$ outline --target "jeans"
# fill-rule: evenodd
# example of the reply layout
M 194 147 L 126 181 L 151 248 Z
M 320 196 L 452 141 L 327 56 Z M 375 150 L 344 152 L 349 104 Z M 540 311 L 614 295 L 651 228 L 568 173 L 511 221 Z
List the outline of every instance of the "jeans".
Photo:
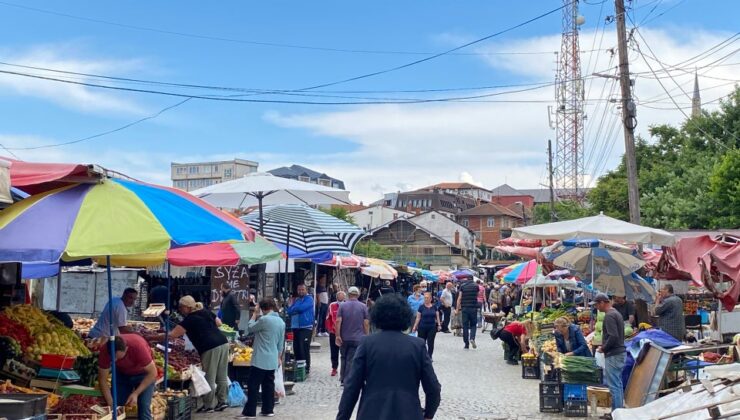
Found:
M 229 344 L 224 344 L 204 352 L 201 356 L 202 364 L 206 379 L 211 387 L 211 391 L 201 397 L 203 404 L 206 408 L 214 408 L 219 404 L 223 404 L 227 403 L 228 387 L 228 368 Z
M 116 388 L 117 405 L 124 406 L 131 393 L 138 387 L 145 377 L 146 374 L 130 376 L 117 372 L 116 379 Z M 152 420 L 151 407 L 151 402 L 154 391 L 154 383 L 152 383 L 138 396 L 137 403 L 139 420 Z
M 294 354 L 296 360 L 304 360 L 306 363 L 305 369 L 307 375 L 310 370 L 310 347 L 312 336 L 312 329 L 306 328 L 297 328 L 293 329 L 294 337 Z
M 468 346 L 470 340 L 475 340 L 477 327 L 476 321 L 477 313 L 478 312 L 477 308 L 462 308 L 462 317 L 463 339 L 466 347 Z
M 483 316 L 482 318 L 483 306 L 484 304 L 481 302 L 478 303 L 477 316 L 476 314 L 477 320 L 477 326 L 479 329 L 482 325 Z
M 442 331 L 444 332 L 448 332 L 451 318 L 451 308 L 449 307 L 443 307 L 441 308 L 442 316 Z
M 331 333 L 330 332 L 329 339 L 330 353 L 331 363 L 332 369 L 337 369 L 339 365 L 339 354 L 340 350 L 336 343 L 336 335 Z
M 346 376 L 350 374 L 355 353 L 360 343 L 356 341 L 343 341 L 341 348 L 341 363 L 340 380 L 343 384 Z
M 507 361 L 516 361 L 520 352 L 519 344 L 516 337 L 508 331 L 502 330 L 499 334 L 499 339 L 505 343 L 506 343 L 509 349 Z
M 419 327 L 417 331 L 418 331 L 418 337 L 425 340 L 426 345 L 428 354 L 431 359 L 434 349 L 434 344 L 437 331 L 436 325 L 431 327 Z
M 328 308 L 328 304 L 321 303 L 317 309 L 316 319 L 317 321 L 317 332 L 322 333 L 326 332 L 325 320 L 327 316 Z
M 275 399 L 274 395 L 275 391 L 275 370 L 265 370 L 252 366 L 250 370 L 247 382 L 247 401 L 242 411 L 242 415 L 252 417 L 256 416 L 256 410 L 258 398 L 261 390 L 261 414 L 271 414 L 274 410 Z
M 625 363 L 626 353 L 623 353 L 607 357 L 605 357 L 605 367 L 604 371 L 606 384 L 610 391 L 612 398 L 612 409 L 622 408 L 624 396 L 622 381 L 622 373 Z

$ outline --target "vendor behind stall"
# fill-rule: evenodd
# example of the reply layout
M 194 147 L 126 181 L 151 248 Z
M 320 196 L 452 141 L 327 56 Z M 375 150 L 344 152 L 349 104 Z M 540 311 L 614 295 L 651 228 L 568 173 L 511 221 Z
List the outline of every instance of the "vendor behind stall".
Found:
M 203 412 L 222 411 L 228 407 L 227 401 L 228 385 L 228 366 L 229 346 L 228 341 L 224 335 L 219 329 L 220 321 L 213 313 L 205 309 L 200 302 L 196 303 L 193 297 L 188 295 L 181 298 L 179 302 L 179 313 L 185 317 L 182 322 L 170 332 L 170 337 L 177 338 L 187 334 L 190 341 L 199 353 L 206 378 L 211 388 L 211 392 L 202 396 L 202 406 L 196 411 Z M 159 339 L 164 339 L 164 334 L 160 334 Z
M 592 357 L 592 354 L 584 337 L 578 325 L 571 323 L 566 317 L 559 317 L 554 322 L 555 329 L 554 333 L 558 352 L 570 356 L 570 355 Z
M 152 358 L 152 351 L 149 345 L 141 336 L 134 334 L 128 334 L 115 337 L 116 388 L 117 392 L 117 404 L 131 406 L 136 405 L 138 409 L 138 420 L 151 420 L 151 402 L 154 391 L 154 385 L 157 375 L 157 370 Z M 108 379 L 111 367 L 110 344 L 108 343 L 101 347 L 98 362 L 98 380 L 103 396 L 109 407 L 114 405 Z
M 615 295 L 613 299 L 612 307 L 618 311 L 622 316 L 625 323 L 631 325 L 633 328 L 636 327 L 635 312 L 635 307 L 634 303 L 627 301 L 625 296 L 621 296 Z
M 113 335 L 127 334 L 134 333 L 133 329 L 127 325 L 127 320 L 128 314 L 127 309 L 133 306 L 139 293 L 134 288 L 128 288 L 124 290 L 122 297 L 118 298 L 114 298 L 106 304 L 96 323 L 90 331 L 88 337 L 93 339 L 110 335 L 110 327 L 111 323 L 109 306 L 113 307 Z

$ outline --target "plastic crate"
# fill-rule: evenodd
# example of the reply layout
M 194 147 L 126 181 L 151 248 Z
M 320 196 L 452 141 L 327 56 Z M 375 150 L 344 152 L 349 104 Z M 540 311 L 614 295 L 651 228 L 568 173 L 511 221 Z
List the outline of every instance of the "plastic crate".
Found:
M 561 370 L 550 365 L 549 369 L 543 368 L 541 369 L 542 375 L 542 381 L 552 383 L 558 383 L 562 382 Z
M 537 358 L 526 358 L 522 357 L 521 360 L 522 366 L 531 366 L 529 367 L 535 366 L 539 366 L 539 359 Z
M 563 384 L 563 393 L 564 399 L 569 400 L 587 400 L 587 385 L 583 384 Z
M 231 381 L 238 382 L 242 384 L 246 384 L 248 380 L 249 376 L 250 368 L 249 366 L 234 366 L 233 364 L 229 364 L 228 369 L 228 376 Z
M 74 368 L 76 360 L 76 357 L 72 356 L 59 355 L 51 354 L 41 354 L 41 366 L 45 368 L 63 370 L 70 370 Z
M 565 399 L 563 406 L 563 410 L 566 417 L 588 417 L 588 402 L 585 400 L 575 400 Z
M 0 418 L 4 417 L 10 419 L 24 419 L 46 414 L 47 398 L 47 394 L 28 394 L 13 393 L 9 394 L 3 394 L 2 397 L 5 400 L 12 400 L 16 402 L 6 402 L 0 405 Z
M 167 403 L 167 420 L 190 420 L 192 412 L 192 404 L 190 396 L 184 396 L 182 397 L 174 397 L 168 398 Z
M 563 411 L 563 401 L 561 395 L 540 395 L 539 399 L 540 401 L 540 406 L 539 411 L 545 413 L 559 413 Z
M 539 385 L 539 396 L 558 396 L 562 401 L 563 395 L 563 384 L 558 383 L 554 382 L 541 382 Z
M 540 377 L 539 366 L 535 365 L 536 366 L 528 366 L 522 365 L 522 378 L 525 379 L 538 379 L 539 381 Z

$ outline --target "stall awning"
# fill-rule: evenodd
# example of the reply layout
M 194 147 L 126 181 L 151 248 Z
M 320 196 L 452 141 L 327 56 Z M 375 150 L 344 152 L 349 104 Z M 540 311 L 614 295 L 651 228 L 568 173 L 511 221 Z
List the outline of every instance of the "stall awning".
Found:
M 83 182 L 100 178 L 100 174 L 95 170 L 93 165 L 79 164 L 26 162 L 4 157 L 0 157 L 0 159 L 10 162 L 10 177 L 12 186 L 30 194 L 34 194 L 54 189 L 73 182 Z

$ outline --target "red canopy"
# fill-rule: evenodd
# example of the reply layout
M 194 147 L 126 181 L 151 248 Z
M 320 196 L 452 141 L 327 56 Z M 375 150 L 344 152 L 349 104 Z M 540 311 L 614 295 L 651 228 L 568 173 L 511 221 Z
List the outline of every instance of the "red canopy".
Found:
M 20 161 L 4 157 L 0 157 L 2 159 L 11 162 L 10 171 L 11 185 L 21 190 L 30 194 L 34 194 L 54 189 L 72 182 L 83 182 L 99 178 L 99 174 L 94 171 L 92 165 L 55 163 L 40 163 Z

